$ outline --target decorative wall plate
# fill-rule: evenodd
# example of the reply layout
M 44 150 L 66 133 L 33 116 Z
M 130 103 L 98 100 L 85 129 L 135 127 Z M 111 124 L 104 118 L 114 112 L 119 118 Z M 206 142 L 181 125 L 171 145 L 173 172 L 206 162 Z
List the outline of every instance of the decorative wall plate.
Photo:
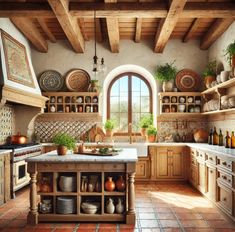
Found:
M 66 77 L 66 84 L 67 88 L 71 91 L 78 92 L 87 92 L 90 82 L 90 78 L 89 74 L 85 71 L 81 69 L 77 69 L 69 72 Z
M 180 91 L 185 92 L 195 92 L 199 89 L 200 85 L 200 77 L 197 73 L 190 69 L 184 69 L 177 73 L 175 82 L 176 86 Z
M 58 91 L 63 87 L 64 81 L 64 80 L 61 74 L 58 72 L 54 70 L 46 70 L 48 71 L 43 72 L 40 77 L 39 82 L 40 88 L 44 91 L 48 92 L 53 91 Z

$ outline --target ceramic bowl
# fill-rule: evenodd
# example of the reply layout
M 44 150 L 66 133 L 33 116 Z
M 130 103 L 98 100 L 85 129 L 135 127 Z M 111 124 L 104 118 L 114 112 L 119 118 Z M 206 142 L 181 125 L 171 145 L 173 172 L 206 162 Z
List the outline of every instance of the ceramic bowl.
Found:
M 180 103 L 185 103 L 185 97 L 180 97 L 179 100 Z
M 100 203 L 98 202 L 94 202 L 90 203 L 86 202 L 83 202 L 81 205 L 81 207 L 84 213 L 89 214 L 95 214 L 100 207 Z
M 228 102 L 229 96 L 227 95 L 225 95 L 221 97 L 221 104 L 223 109 L 227 109 L 228 107 Z
M 180 112 L 184 112 L 186 107 L 184 104 L 179 104 L 178 107 L 178 111 Z
M 235 96 L 232 96 L 234 97 L 230 97 L 228 100 L 228 103 L 229 107 L 233 108 L 234 106 L 235 108 Z

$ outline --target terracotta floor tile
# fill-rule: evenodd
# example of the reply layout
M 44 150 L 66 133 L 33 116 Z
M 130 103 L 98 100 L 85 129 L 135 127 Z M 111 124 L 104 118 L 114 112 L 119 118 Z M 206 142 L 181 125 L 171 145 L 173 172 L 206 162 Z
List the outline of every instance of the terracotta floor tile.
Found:
M 122 229 L 134 229 L 135 227 L 135 225 L 119 224 L 119 228 Z
M 51 232 L 54 230 L 47 228 L 37 228 L 33 231 L 36 232 Z
M 200 214 L 194 213 L 189 213 L 191 214 L 185 213 L 176 213 L 177 218 L 180 219 L 195 219 L 193 220 L 198 219 L 203 219 L 203 218 Z
M 183 227 L 198 228 L 208 228 L 209 226 L 207 222 L 203 220 L 180 220 L 180 222 Z
M 160 219 L 167 220 L 176 219 L 175 215 L 172 213 L 166 213 L 162 212 L 164 213 L 158 212 L 157 214 L 157 218 Z
M 0 230 L 2 232 L 20 232 L 20 229 L 18 228 L 6 228 L 2 230 Z
M 81 229 L 89 229 L 87 228 L 92 229 L 96 229 L 97 225 L 96 223 L 81 223 L 78 228 Z
M 128 228 L 130 229 L 126 228 L 121 228 L 120 227 L 119 232 L 134 232 L 135 230 L 135 228 L 132 229 Z
M 140 220 L 140 224 L 141 228 L 155 228 L 159 227 L 159 225 L 157 221 L 158 220 Z
M 214 232 L 235 232 L 235 229 L 214 229 Z
M 137 208 L 137 211 L 141 213 L 147 212 L 151 213 L 149 212 L 154 212 L 155 211 L 154 208 L 150 207 L 148 208 Z
M 166 228 L 167 228 L 170 227 L 168 228 L 175 227 L 179 227 L 179 225 L 177 221 L 178 220 L 160 220 L 161 227 Z
M 142 229 L 142 232 L 161 232 L 161 229 L 159 228 L 154 228 L 150 229 Z
M 72 228 L 58 228 L 53 231 L 57 232 L 72 232 L 75 230 Z
M 195 212 L 193 211 L 195 210 L 181 207 L 172 207 L 172 211 L 174 211 L 176 213 L 190 213 Z
M 173 211 L 169 208 L 163 207 L 156 207 L 155 209 L 157 213 L 161 213 L 159 212 L 165 213 L 169 213 Z
M 16 220 L 11 221 L 8 226 L 10 228 L 21 228 L 25 226 L 26 225 L 26 221 L 21 219 L 21 220 L 16 219 Z
M 214 232 L 214 230 L 213 229 L 203 228 L 199 229 L 201 228 L 185 228 L 185 230 L 184 228 L 185 232 Z
M 224 220 L 225 219 L 223 215 L 218 213 L 201 213 L 202 217 L 207 220 Z
M 98 232 L 117 232 L 117 229 L 107 228 L 100 228 L 99 227 Z
M 101 229 L 105 228 L 105 229 L 109 228 L 107 229 L 116 229 L 117 228 L 117 224 L 115 223 L 100 223 L 98 228 Z
M 156 217 L 154 213 L 138 213 L 139 217 L 140 220 L 145 219 L 156 219 Z
M 85 229 L 79 229 L 78 227 L 77 232 L 96 232 L 96 229 L 89 229 L 91 228 Z
M 59 223 L 54 226 L 57 228 L 76 228 L 74 227 L 78 226 L 78 223 Z
M 224 220 L 209 220 L 208 223 L 209 224 L 211 228 L 220 229 L 235 229 L 235 223 L 233 226 L 231 223 Z
M 163 231 L 166 232 L 180 232 L 183 231 L 179 228 L 164 228 Z

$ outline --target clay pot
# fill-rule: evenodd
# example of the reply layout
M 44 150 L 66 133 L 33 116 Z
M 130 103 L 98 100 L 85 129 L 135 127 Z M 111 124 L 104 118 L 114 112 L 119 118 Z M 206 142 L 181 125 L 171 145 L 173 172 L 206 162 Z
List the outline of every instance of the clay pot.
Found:
M 115 184 L 112 179 L 112 177 L 107 177 L 107 181 L 105 183 L 105 190 L 108 191 L 113 191 L 115 188 Z
M 106 137 L 112 137 L 112 133 L 113 134 L 111 129 L 106 129 Z
M 198 129 L 194 134 L 194 138 L 195 142 L 200 143 L 206 143 L 208 140 L 208 132 L 205 130 L 201 128 L 202 129 Z
M 173 81 L 164 81 L 162 85 L 163 92 L 172 92 L 174 85 Z
M 146 136 L 146 128 L 141 128 L 141 134 L 142 136 Z
M 126 188 L 126 184 L 124 179 L 122 175 L 120 175 L 118 179 L 115 184 L 116 184 L 116 187 L 118 191 L 124 191 Z
M 20 134 L 20 132 L 18 132 L 17 135 L 12 135 L 11 138 L 11 143 L 14 144 L 23 144 L 27 143 L 27 137 L 23 135 Z
M 156 138 L 156 135 L 148 135 L 148 142 L 152 143 L 155 142 Z
M 58 155 L 66 155 L 68 150 L 66 146 L 59 145 L 57 148 L 57 151 Z
M 208 89 L 209 88 L 211 87 L 211 83 L 216 80 L 216 77 L 212 76 L 206 76 L 204 80 L 205 85 Z

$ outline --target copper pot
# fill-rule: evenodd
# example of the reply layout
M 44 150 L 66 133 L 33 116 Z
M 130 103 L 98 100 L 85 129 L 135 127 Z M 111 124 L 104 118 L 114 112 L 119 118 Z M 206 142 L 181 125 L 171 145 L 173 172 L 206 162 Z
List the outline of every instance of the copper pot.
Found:
M 16 135 L 11 136 L 11 143 L 14 144 L 23 144 L 27 143 L 27 137 L 23 135 L 22 135 L 19 133 Z

